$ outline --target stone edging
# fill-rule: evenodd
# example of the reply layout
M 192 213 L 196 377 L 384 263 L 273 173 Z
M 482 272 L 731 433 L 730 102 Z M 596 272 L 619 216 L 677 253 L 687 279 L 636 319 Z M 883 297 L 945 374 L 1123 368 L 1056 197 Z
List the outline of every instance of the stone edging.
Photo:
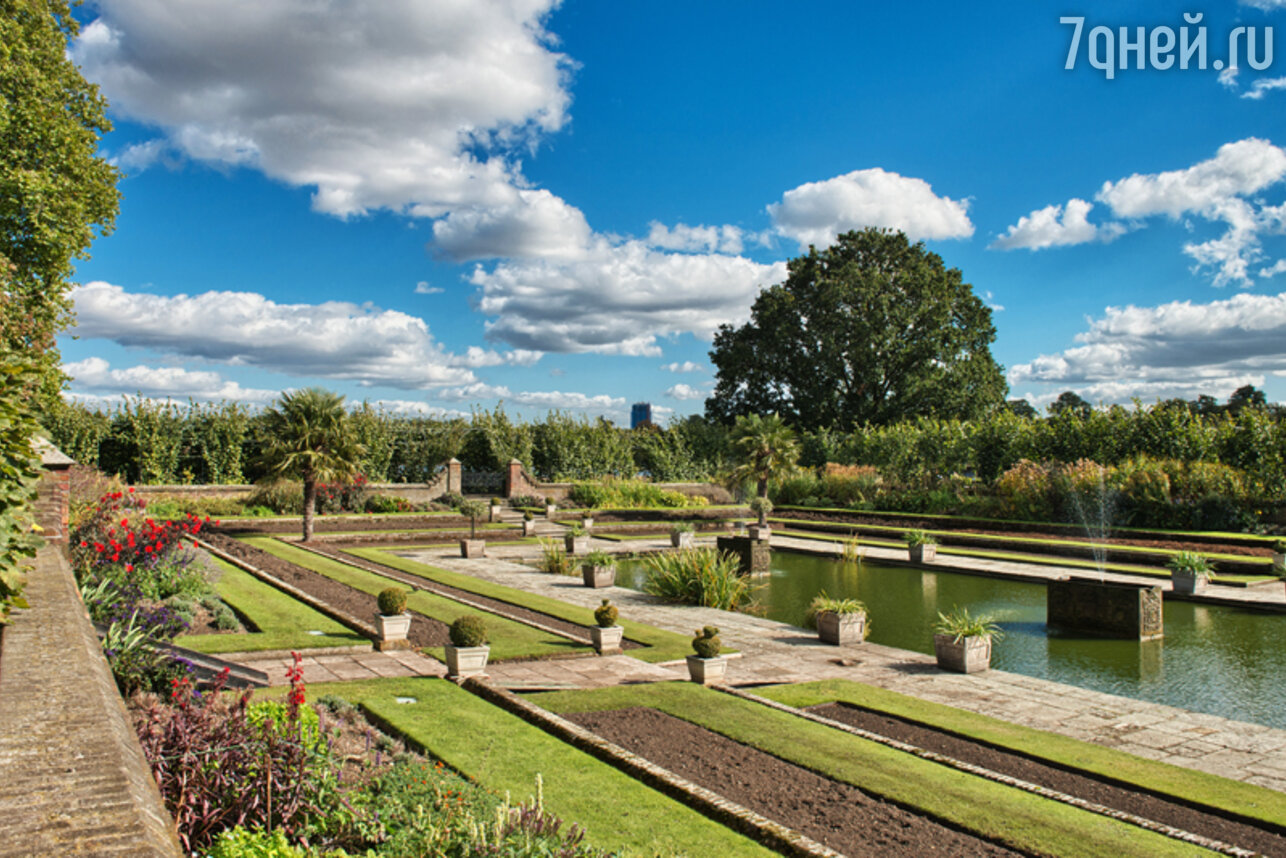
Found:
M 468 679 L 462 684 L 465 689 L 518 716 L 565 742 L 619 769 L 638 780 L 769 847 L 791 855 L 813 858 L 843 858 L 842 854 L 675 774 L 598 736 L 590 731 L 543 709 L 509 692 L 478 679 Z

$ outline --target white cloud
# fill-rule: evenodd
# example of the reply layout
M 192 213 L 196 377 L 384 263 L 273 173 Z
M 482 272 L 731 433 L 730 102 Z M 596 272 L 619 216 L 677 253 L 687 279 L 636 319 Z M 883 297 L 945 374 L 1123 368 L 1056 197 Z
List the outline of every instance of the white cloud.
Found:
M 438 419 L 447 419 L 460 418 L 467 419 L 471 416 L 469 412 L 438 407 L 420 401 L 380 399 L 371 403 L 376 409 L 385 411 L 395 415 L 410 417 L 426 417 Z
M 490 271 L 478 267 L 470 280 L 482 290 L 478 309 L 497 318 L 488 324 L 488 336 L 518 348 L 552 352 L 587 352 L 659 356 L 658 337 L 689 333 L 708 340 L 720 324 L 744 321 L 760 288 L 785 280 L 785 263 L 762 265 L 742 257 L 713 254 L 664 254 L 636 240 L 614 245 L 601 238 L 582 258 L 563 262 L 544 260 L 503 262 Z
M 1267 11 L 1279 9 L 1286 9 L 1286 0 L 1241 0 L 1241 4 Z
M 1238 86 L 1237 81 L 1240 69 L 1234 65 L 1230 65 L 1221 71 L 1217 77 L 1218 83 L 1226 88 L 1235 90 Z
M 1267 92 L 1282 89 L 1286 89 L 1286 77 L 1281 77 L 1277 78 L 1261 78 L 1254 81 L 1250 88 L 1241 95 L 1242 99 L 1258 100 L 1262 99 Z
M 427 281 L 418 281 L 414 290 L 415 294 L 421 294 L 425 295 L 440 294 L 444 292 L 444 288 L 431 286 Z
M 746 240 L 759 241 L 759 236 L 745 233 L 738 227 L 730 225 L 716 226 L 691 226 L 680 223 L 671 228 L 661 223 L 653 221 L 650 225 L 650 230 L 646 242 L 651 246 L 659 248 L 679 251 L 733 254 L 741 254 Z
M 151 0 L 101 0 L 93 6 L 99 17 L 85 25 L 70 52 L 87 77 L 99 84 L 116 113 L 161 129 L 163 138 L 134 145 L 117 159 L 139 169 L 170 152 L 218 166 L 248 166 L 293 186 L 314 188 L 313 208 L 343 218 L 382 208 L 421 217 L 452 217 L 438 225 L 442 252 L 454 258 L 558 252 L 584 238 L 581 213 L 546 192 L 527 190 L 515 155 L 562 128 L 568 120 L 570 59 L 554 50 L 543 22 L 558 0 L 485 0 L 433 3 L 393 0 L 376 3 L 317 3 L 301 0 L 228 3 L 223 0 L 186 0 L 181 9 Z
M 1126 401 L 1132 396 L 1188 396 L 1204 393 L 1223 397 L 1244 384 L 1262 385 L 1266 373 L 1286 373 L 1286 293 L 1270 296 L 1241 293 L 1227 300 L 1204 303 L 1178 301 L 1152 307 L 1108 307 L 1103 318 L 1091 320 L 1089 330 L 1077 336 L 1078 346 L 1013 367 L 1009 374 L 1010 384 L 1055 384 L 1060 389 L 1073 388 L 1090 400 Z
M 674 373 L 682 373 L 705 372 L 708 370 L 703 365 L 690 361 L 668 363 L 661 366 L 662 370 Z
M 99 397 L 116 398 L 135 395 L 151 398 L 211 401 L 226 400 L 255 403 L 263 403 L 275 398 L 280 391 L 242 388 L 238 383 L 225 379 L 217 373 L 205 371 L 191 371 L 178 367 L 158 367 L 139 365 L 114 370 L 108 361 L 98 357 L 91 357 L 83 360 L 64 364 L 61 369 L 73 378 L 72 384 L 77 394 L 92 393 Z
M 464 354 L 455 359 L 456 364 L 473 368 L 477 368 L 504 365 L 525 367 L 534 365 L 542 358 L 543 352 L 519 349 L 510 350 L 505 352 L 497 352 L 493 350 L 485 350 L 477 346 L 469 346 Z
M 479 402 L 486 400 L 502 400 L 508 403 L 557 410 L 610 410 L 622 408 L 625 398 L 606 395 L 588 395 L 577 392 L 547 391 L 541 392 L 524 391 L 514 392 L 507 386 L 495 386 L 479 382 L 470 385 L 442 390 L 435 395 L 444 401 Z
M 680 383 L 670 387 L 665 391 L 665 395 L 676 400 L 694 400 L 703 398 L 704 394 L 700 389 L 681 383 Z
M 279 304 L 257 293 L 225 291 L 170 297 L 128 292 L 120 286 L 98 281 L 77 287 L 72 293 L 77 315 L 75 334 L 83 338 L 102 337 L 126 346 L 149 348 L 171 354 L 260 367 L 289 374 L 351 380 L 406 389 L 469 383 L 475 380 L 464 359 L 448 353 L 434 340 L 424 320 L 400 312 L 342 302 L 315 304 Z
M 1101 226 L 1090 223 L 1086 217 L 1094 205 L 1078 198 L 1072 198 L 1065 206 L 1051 205 L 1022 217 L 991 244 L 991 248 L 1007 250 L 1021 248 L 1034 249 L 1080 244 L 1093 241 L 1111 241 L 1123 233 L 1126 227 L 1118 223 L 1109 223 Z
M 1280 259 L 1271 266 L 1263 268 L 1259 271 L 1260 278 L 1269 278 L 1282 273 L 1286 273 L 1286 259 Z
M 855 171 L 820 182 L 806 183 L 784 193 L 781 201 L 767 207 L 777 233 L 796 240 L 801 245 L 829 246 L 841 232 L 873 226 L 903 230 L 913 239 L 969 238 L 975 230 L 967 215 L 968 201 L 937 196 L 923 179 L 907 177 L 878 168 Z

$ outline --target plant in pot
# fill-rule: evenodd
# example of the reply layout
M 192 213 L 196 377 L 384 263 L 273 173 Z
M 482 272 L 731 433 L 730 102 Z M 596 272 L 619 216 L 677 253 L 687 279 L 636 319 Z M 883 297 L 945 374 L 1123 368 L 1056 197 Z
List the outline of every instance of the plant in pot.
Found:
M 613 586 L 615 581 L 616 559 L 610 554 L 600 549 L 589 552 L 581 565 L 583 582 L 586 587 L 599 588 Z
M 867 627 L 867 612 L 865 604 L 856 599 L 830 597 L 822 590 L 810 603 L 806 616 L 807 623 L 818 630 L 820 641 L 836 645 L 861 644 L 865 639 Z
M 478 521 L 486 512 L 486 508 L 481 501 L 472 500 L 461 503 L 459 508 L 461 513 L 470 519 L 470 538 L 460 540 L 461 557 L 467 558 L 482 557 L 485 553 L 485 540 L 477 539 L 476 530 Z
M 448 678 L 463 680 L 473 676 L 481 675 L 485 670 L 490 649 L 487 645 L 487 634 L 484 619 L 477 615 L 463 615 L 452 623 L 449 630 L 450 644 L 445 647 L 445 654 L 448 670 Z
M 936 558 L 936 551 L 937 543 L 936 539 L 923 530 L 911 530 L 906 533 L 905 538 L 909 553 L 910 563 L 922 563 L 933 562 Z
M 1272 545 L 1272 564 L 1275 571 L 1280 575 L 1286 577 L 1286 539 L 1276 539 Z
M 590 543 L 590 538 L 586 531 L 581 525 L 573 524 L 568 529 L 564 539 L 566 552 L 571 555 L 581 554 L 588 552 Z
M 689 522 L 679 522 L 672 525 L 670 532 L 670 538 L 672 547 L 679 548 L 689 548 L 693 547 L 695 538 L 695 526 Z
M 533 536 L 536 532 L 536 524 L 533 513 L 529 510 L 523 513 L 523 536 Z
M 591 636 L 595 649 L 600 655 L 621 653 L 623 636 L 623 627 L 617 624 L 618 608 L 608 599 L 603 599 L 601 605 L 594 610 L 595 626 L 591 628 Z
M 718 684 L 723 682 L 726 673 L 727 661 L 726 657 L 720 656 L 721 642 L 718 636 L 718 629 L 713 626 L 704 626 L 691 641 L 695 655 L 688 655 L 686 659 L 691 681 L 704 685 Z
M 1203 592 L 1208 586 L 1212 567 L 1208 559 L 1200 553 L 1182 550 L 1172 557 L 1167 566 L 1171 574 L 1173 592 L 1183 594 L 1193 594 Z
M 944 670 L 963 673 L 973 673 L 989 669 L 992 645 L 993 640 L 1003 639 L 1003 632 L 989 615 L 973 616 L 965 609 L 958 609 L 949 614 L 939 612 L 938 619 L 934 626 L 934 644 L 938 667 Z
M 554 516 L 557 511 L 557 505 L 554 497 L 550 496 L 545 498 L 545 515 L 548 520 L 553 520 Z
M 490 501 L 489 520 L 494 523 L 501 521 L 505 502 L 503 498 L 493 497 Z
M 750 538 L 756 540 L 767 540 L 771 535 L 771 529 L 766 518 L 773 508 L 772 502 L 766 497 L 756 497 L 749 504 L 751 511 L 757 515 L 757 522 L 748 527 Z
M 400 587 L 390 587 L 381 591 L 377 597 L 378 612 L 375 617 L 379 636 L 377 648 L 382 650 L 409 646 L 408 635 L 412 617 L 406 610 L 408 592 Z

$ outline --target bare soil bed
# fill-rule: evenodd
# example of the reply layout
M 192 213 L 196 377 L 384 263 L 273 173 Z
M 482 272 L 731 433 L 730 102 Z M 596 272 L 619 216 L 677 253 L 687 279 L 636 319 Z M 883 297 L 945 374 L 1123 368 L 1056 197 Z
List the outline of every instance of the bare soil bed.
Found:
M 653 709 L 633 708 L 614 711 L 577 713 L 565 717 L 683 777 L 845 854 L 868 856 L 1005 856 L 1022 854 L 946 826 L 870 796 L 855 787 L 832 780 Z
M 838 703 L 812 707 L 809 711 L 830 719 L 889 737 L 1093 802 L 1257 852 L 1267 856 L 1286 856 L 1286 836 L 1236 821 L 1147 793 L 1115 785 L 934 729 L 897 718 Z
M 218 548 L 282 580 L 319 599 L 345 615 L 370 624 L 378 610 L 376 597 L 296 565 L 222 534 L 207 534 L 206 538 Z M 449 643 L 448 625 L 412 611 L 412 621 L 408 636 L 410 643 L 417 648 L 443 646 Z
M 351 531 L 388 530 L 392 531 L 439 528 L 457 528 L 469 530 L 469 519 L 461 515 L 431 515 L 419 516 L 401 515 L 391 516 L 344 514 L 338 515 L 318 516 L 314 518 L 314 531 L 320 533 Z M 238 533 L 302 533 L 302 523 L 297 519 L 243 519 L 232 521 L 223 521 L 217 526 L 220 531 Z

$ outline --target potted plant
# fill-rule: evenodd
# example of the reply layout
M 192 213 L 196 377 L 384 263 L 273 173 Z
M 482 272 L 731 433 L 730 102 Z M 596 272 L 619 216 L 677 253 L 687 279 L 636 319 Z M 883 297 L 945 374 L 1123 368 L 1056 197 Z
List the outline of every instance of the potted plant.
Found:
M 530 510 L 523 512 L 523 536 L 533 536 L 536 532 L 536 523 L 532 512 Z
M 1003 639 L 1003 632 L 990 615 L 972 616 L 967 609 L 960 609 L 949 614 L 939 612 L 938 619 L 934 626 L 934 644 L 938 667 L 944 670 L 969 674 L 989 669 L 993 640 Z
M 570 555 L 581 554 L 589 551 L 590 538 L 583 527 L 577 524 L 573 524 L 569 528 L 564 538 L 565 542 L 565 550 Z
M 487 645 L 487 635 L 484 620 L 479 615 L 465 615 L 456 619 L 450 626 L 449 633 L 451 643 L 444 648 L 448 669 L 448 678 L 461 680 L 480 675 L 485 671 L 490 649 Z
M 376 618 L 380 649 L 393 648 L 400 642 L 405 646 L 412 618 L 406 607 L 408 594 L 406 590 L 396 587 L 390 587 L 381 591 L 377 597 L 378 612 Z
M 609 599 L 603 599 L 601 605 L 594 610 L 595 626 L 591 628 L 591 637 L 596 651 L 601 655 L 620 653 L 623 636 L 623 627 L 617 624 L 618 610 Z
M 693 547 L 695 538 L 695 526 L 689 522 L 678 522 L 671 526 L 670 537 L 672 547 L 677 548 L 689 548 Z
M 504 499 L 497 497 L 493 497 L 490 502 L 490 521 L 493 523 L 501 521 L 504 508 Z
M 550 496 L 545 499 L 546 506 L 545 507 L 545 515 L 548 520 L 553 520 L 557 510 L 557 506 L 554 497 Z
M 1197 552 L 1181 551 L 1172 557 L 1166 566 L 1170 570 L 1173 592 L 1183 594 L 1193 594 L 1203 592 L 1208 586 L 1212 567 L 1207 558 Z
M 470 519 L 470 538 L 460 540 L 461 556 L 467 558 L 482 557 L 485 553 L 485 541 L 476 538 L 476 528 L 478 520 L 485 514 L 486 509 L 482 502 L 474 500 L 461 503 L 459 508 L 462 513 Z
M 581 566 L 583 582 L 586 587 L 599 588 L 613 586 L 615 581 L 615 575 L 616 559 L 604 550 L 599 549 L 589 552 Z
M 806 616 L 809 624 L 816 628 L 822 641 L 836 645 L 861 644 L 866 636 L 867 615 L 866 606 L 858 599 L 829 597 L 823 590 L 810 603 Z
M 696 655 L 688 655 L 686 659 L 691 681 L 704 685 L 719 684 L 723 682 L 726 673 L 727 661 L 726 657 L 720 656 L 721 644 L 716 626 L 706 626 L 697 633 L 691 642 Z
M 594 523 L 594 518 L 592 510 L 585 510 L 582 514 L 581 525 L 586 532 L 591 531 Z
M 766 497 L 756 497 L 749 504 L 751 511 L 758 516 L 758 521 L 748 527 L 750 538 L 756 540 L 768 540 L 771 535 L 771 529 L 766 518 L 773 508 L 772 502 Z
M 1286 576 L 1286 539 L 1276 539 L 1272 545 L 1272 564 L 1275 570 L 1280 574 Z
M 918 564 L 932 562 L 936 559 L 936 549 L 937 543 L 936 539 L 923 530 L 911 530 L 906 533 L 905 538 L 909 553 L 910 562 Z

